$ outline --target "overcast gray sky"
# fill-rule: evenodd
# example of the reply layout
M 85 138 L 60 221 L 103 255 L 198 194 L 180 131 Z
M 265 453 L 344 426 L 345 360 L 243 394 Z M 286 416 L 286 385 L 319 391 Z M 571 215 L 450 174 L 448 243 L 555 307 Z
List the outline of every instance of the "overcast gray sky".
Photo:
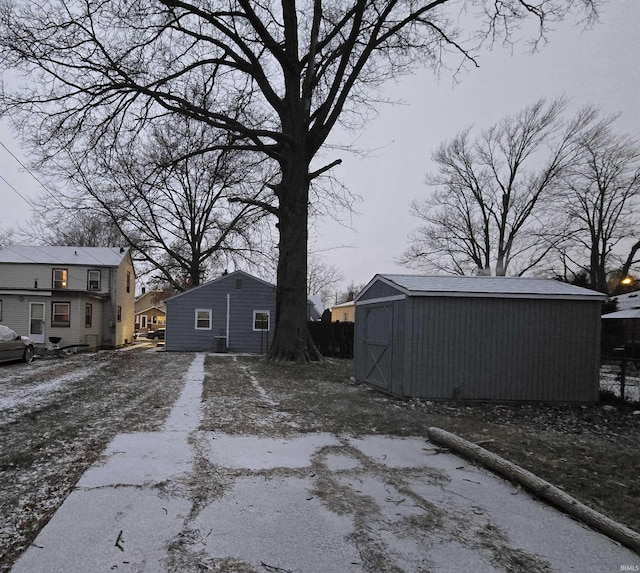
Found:
M 341 152 L 328 152 L 328 158 L 342 157 L 343 163 L 333 171 L 352 192 L 362 197 L 351 220 L 351 229 L 326 221 L 318 225 L 319 237 L 314 248 L 323 252 L 324 259 L 342 270 L 347 282 L 366 283 L 377 273 L 412 272 L 395 264 L 394 259 L 405 249 L 407 235 L 419 222 L 408 214 L 410 200 L 425 197 L 428 190 L 424 183 L 425 174 L 432 169 L 430 154 L 437 145 L 472 123 L 479 129 L 490 126 L 506 114 L 513 114 L 542 97 L 552 98 L 565 95 L 571 99 L 574 109 L 590 103 L 598 106 L 604 115 L 621 114 L 617 124 L 620 131 L 640 135 L 640 62 L 640 0 L 610 0 L 602 9 L 600 23 L 586 30 L 570 22 L 561 23 L 549 36 L 549 43 L 532 56 L 524 45 L 516 47 L 514 55 L 499 47 L 480 55 L 480 68 L 459 76 L 457 86 L 446 73 L 438 80 L 429 71 L 422 71 L 388 87 L 390 98 L 405 100 L 403 105 L 381 107 L 379 116 L 368 124 L 358 141 L 361 146 L 375 150 L 364 158 Z M 30 216 L 29 206 L 18 194 L 28 199 L 35 198 L 41 190 L 37 182 L 25 172 L 3 145 L 24 161 L 24 154 L 4 123 L 0 123 L 0 228 L 13 227 Z M 340 142 L 349 142 L 348 138 L 337 137 Z

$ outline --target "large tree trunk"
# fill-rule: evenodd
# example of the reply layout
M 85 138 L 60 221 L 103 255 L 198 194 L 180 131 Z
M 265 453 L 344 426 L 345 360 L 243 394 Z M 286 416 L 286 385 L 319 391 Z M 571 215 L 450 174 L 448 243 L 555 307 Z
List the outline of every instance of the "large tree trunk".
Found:
M 280 237 L 277 273 L 275 334 L 269 355 L 270 360 L 304 362 L 321 360 L 321 356 L 309 334 L 308 323 L 307 293 L 308 199 L 309 184 L 307 162 L 294 160 L 288 162 L 283 170 L 282 181 L 276 191 L 279 201 L 279 220 L 278 225 Z

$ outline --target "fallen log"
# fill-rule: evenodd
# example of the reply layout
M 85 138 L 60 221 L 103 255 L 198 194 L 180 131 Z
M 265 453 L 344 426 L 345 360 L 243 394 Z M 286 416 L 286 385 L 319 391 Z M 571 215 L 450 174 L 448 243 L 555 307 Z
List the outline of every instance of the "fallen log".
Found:
M 521 485 L 530 492 L 586 524 L 635 551 L 640 553 L 640 534 L 593 509 L 580 502 L 562 490 L 532 473 L 477 445 L 442 429 L 432 427 L 427 429 L 430 441 L 445 446 L 471 460 L 475 461 L 508 479 Z

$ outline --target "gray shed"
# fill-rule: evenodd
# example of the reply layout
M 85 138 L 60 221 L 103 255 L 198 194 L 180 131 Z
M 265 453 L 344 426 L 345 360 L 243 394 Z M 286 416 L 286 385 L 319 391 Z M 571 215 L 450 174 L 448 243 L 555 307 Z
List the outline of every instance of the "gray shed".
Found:
M 165 350 L 170 351 L 225 351 L 259 353 L 266 353 L 272 341 L 274 326 L 276 298 L 275 286 L 258 278 L 241 271 L 237 271 L 166 299 L 166 321 Z
M 528 278 L 390 275 L 376 275 L 356 298 L 354 357 L 355 378 L 394 395 L 432 399 L 444 399 L 590 402 L 599 399 L 600 315 L 605 296 L 600 293 L 553 280 Z

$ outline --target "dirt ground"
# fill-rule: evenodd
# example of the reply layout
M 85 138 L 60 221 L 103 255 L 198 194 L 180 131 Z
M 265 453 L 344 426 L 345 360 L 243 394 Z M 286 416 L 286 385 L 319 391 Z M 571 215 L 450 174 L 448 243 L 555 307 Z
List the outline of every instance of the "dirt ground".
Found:
M 271 364 L 258 357 L 218 357 L 210 354 L 206 359 L 201 429 L 233 435 L 289 436 L 318 432 L 352 436 L 379 435 L 424 437 L 429 426 L 441 427 L 475 441 L 556 484 L 585 503 L 640 532 L 639 482 L 636 468 L 640 467 L 640 417 L 633 406 L 604 408 L 602 404 L 587 406 L 509 405 L 442 403 L 397 400 L 351 380 L 351 361 L 331 361 L 314 365 Z M 0 366 L 0 571 L 6 571 L 67 496 L 82 473 L 97 459 L 103 449 L 117 433 L 156 430 L 161 426 L 183 387 L 185 372 L 194 355 L 135 351 L 94 355 L 80 355 L 60 360 L 39 360 L 30 365 L 16 364 Z M 210 475 L 201 494 L 203 503 L 215 494 L 220 475 Z M 317 491 L 317 495 L 333 495 L 337 492 Z M 265 400 L 273 400 L 273 407 L 265 408 Z M 525 562 L 519 570 L 527 571 Z

